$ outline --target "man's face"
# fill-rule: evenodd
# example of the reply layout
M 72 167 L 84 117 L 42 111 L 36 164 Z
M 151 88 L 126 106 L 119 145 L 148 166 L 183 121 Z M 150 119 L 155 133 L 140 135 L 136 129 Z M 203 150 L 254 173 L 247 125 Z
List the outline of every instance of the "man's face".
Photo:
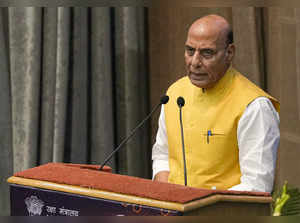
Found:
M 207 26 L 201 27 L 192 27 L 189 31 L 185 47 L 185 61 L 187 72 L 187 74 L 190 79 L 191 83 L 200 88 L 209 88 L 214 86 L 218 80 L 222 78 L 229 66 L 232 60 L 234 52 L 234 46 L 231 44 L 226 44 L 227 36 L 223 33 L 215 29 L 208 28 Z

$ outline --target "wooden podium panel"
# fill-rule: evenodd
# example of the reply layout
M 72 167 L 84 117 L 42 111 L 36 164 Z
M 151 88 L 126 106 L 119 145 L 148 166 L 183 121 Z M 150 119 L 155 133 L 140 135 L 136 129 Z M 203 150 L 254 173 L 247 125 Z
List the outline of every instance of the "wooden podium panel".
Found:
M 57 164 L 51 163 L 17 173 L 12 177 L 9 178 L 11 198 L 11 215 L 16 216 L 37 215 L 90 216 L 113 216 L 117 215 L 121 216 L 148 215 L 152 216 L 179 215 L 214 215 L 231 216 L 244 215 L 248 216 L 253 215 L 270 215 L 270 204 L 272 200 L 269 193 L 258 193 L 235 191 L 211 190 L 199 189 L 172 184 L 155 182 L 144 179 L 98 171 L 95 167 L 91 168 L 87 165 L 83 167 L 79 165 L 61 164 Z
M 112 200 L 98 198 L 63 192 L 17 185 L 11 185 L 11 216 L 26 216 L 28 215 L 32 216 L 36 215 L 47 216 L 161 216 L 170 215 L 168 216 L 183 215 L 179 211 L 175 211 L 159 208 Z

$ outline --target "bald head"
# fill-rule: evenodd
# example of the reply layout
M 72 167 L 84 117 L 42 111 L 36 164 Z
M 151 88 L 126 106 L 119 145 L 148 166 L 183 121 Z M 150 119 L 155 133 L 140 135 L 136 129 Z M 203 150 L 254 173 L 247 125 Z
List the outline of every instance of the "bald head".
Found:
M 222 42 L 225 41 L 225 45 L 233 43 L 233 38 L 232 29 L 230 25 L 226 19 L 218 15 L 211 14 L 200 18 L 195 21 L 190 27 L 189 30 L 189 34 L 202 35 L 214 36 L 219 39 L 218 40 Z

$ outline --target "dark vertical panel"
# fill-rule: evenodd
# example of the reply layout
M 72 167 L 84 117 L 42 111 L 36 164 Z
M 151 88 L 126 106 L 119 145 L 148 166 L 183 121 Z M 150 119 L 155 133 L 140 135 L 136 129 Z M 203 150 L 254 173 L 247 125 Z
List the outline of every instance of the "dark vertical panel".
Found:
M 91 130 L 91 162 L 99 164 L 102 163 L 109 154 L 114 149 L 114 119 L 113 121 L 114 114 L 113 107 L 112 60 L 111 61 L 112 53 L 111 9 L 108 7 L 96 7 L 91 9 L 91 85 L 91 115 L 90 122 Z M 115 172 L 115 155 L 107 165 L 111 166 Z
M 296 157 L 299 157 L 300 147 L 300 124 L 299 111 L 298 107 L 300 98 L 297 92 L 298 88 L 297 77 L 299 74 L 296 69 L 297 58 L 296 55 L 296 23 L 287 24 L 281 23 L 281 30 L 280 35 L 282 35 L 282 43 L 280 51 L 281 59 L 283 65 L 280 71 L 280 89 L 281 113 L 281 158 L 281 164 L 280 173 L 281 177 L 280 180 L 282 185 L 286 179 L 290 183 L 300 185 L 300 181 L 297 176 L 300 174 L 300 170 L 296 167 L 299 161 Z M 293 169 L 296 171 L 291 171 Z
M 58 7 L 57 28 L 57 41 L 56 74 L 55 102 L 54 123 L 54 138 L 53 157 L 53 161 L 58 162 L 63 162 L 64 160 L 65 139 L 66 131 L 67 105 L 68 94 L 69 78 L 69 72 L 70 64 L 69 66 L 70 51 L 70 13 L 71 9 L 66 7 Z
M 13 141 L 14 163 L 14 171 L 20 171 L 35 166 L 37 163 L 37 151 L 39 131 L 38 132 L 39 110 L 40 76 L 40 70 L 41 66 L 40 62 L 41 54 L 41 8 L 25 7 L 27 8 L 9 8 L 9 30 L 10 46 L 11 84 L 12 106 Z
M 232 7 L 233 20 L 234 42 L 236 46 L 236 54 L 234 60 L 234 66 L 243 74 L 254 83 L 263 88 L 264 86 L 264 62 L 262 40 L 263 37 L 261 31 L 262 22 L 261 12 L 260 14 L 261 9 L 253 7 Z
M 0 122 L 0 160 L 0 177 L 1 181 L 0 186 L 0 216 L 6 215 L 5 216 L 9 215 L 9 190 L 8 186 L 5 182 L 8 177 L 12 175 L 13 171 L 13 161 L 12 142 L 12 138 L 11 105 L 10 84 L 10 80 L 8 66 L 9 68 L 8 62 L 9 58 L 7 57 L 8 47 L 7 42 L 8 36 L 6 31 L 5 33 L 4 25 L 6 21 L 7 23 L 7 18 L 4 14 L 4 9 L 0 8 L 0 58 L 2 62 L 0 64 Z
M 140 89 L 138 93 L 140 96 L 139 103 L 139 107 L 142 118 L 144 118 L 150 111 L 150 92 L 149 94 L 150 87 L 149 80 L 150 82 L 149 69 L 149 57 L 148 46 L 149 42 L 148 23 L 148 10 L 145 8 L 140 8 L 137 13 L 138 15 L 138 27 L 137 27 L 139 35 L 138 42 L 139 47 L 138 54 L 139 61 Z M 150 137 L 150 133 L 151 119 L 146 122 L 144 126 L 141 130 L 141 134 L 140 135 L 142 143 L 141 151 L 139 151 L 140 157 L 142 159 L 142 163 L 143 173 L 142 177 L 148 178 L 152 178 L 152 160 L 151 162 L 152 147 Z M 159 99 L 156 101 L 159 102 Z
M 71 98 L 69 96 L 71 106 L 68 109 L 69 113 L 71 117 L 68 130 L 67 131 L 71 137 L 70 139 L 66 139 L 72 141 L 66 144 L 70 147 L 70 162 L 75 163 L 86 163 L 87 159 L 88 141 L 87 130 L 88 112 L 87 114 L 88 109 L 87 105 L 88 95 L 88 35 L 88 9 L 83 7 L 74 7 L 73 10 L 73 23 L 72 25 L 73 29 L 72 44 L 73 48 L 71 52 L 71 56 L 72 60 L 70 63 L 72 64 L 72 81 L 70 89 Z
M 41 92 L 42 96 L 41 101 L 41 121 L 40 156 L 40 164 L 44 164 L 53 161 L 53 149 L 54 127 L 54 110 L 55 92 L 56 70 L 57 30 L 57 8 L 44 8 L 43 19 L 43 62 L 42 73 Z
M 122 139 L 124 139 L 145 116 L 144 109 L 141 108 L 146 105 L 143 101 L 147 100 L 147 89 L 144 88 L 144 83 L 147 79 L 147 75 L 144 70 L 140 70 L 142 62 L 145 58 L 143 42 L 139 41 L 140 38 L 144 38 L 144 34 L 139 27 L 145 25 L 140 22 L 144 20 L 143 16 L 138 12 L 145 8 L 125 7 L 123 8 L 116 8 L 115 13 L 115 45 L 116 51 L 115 55 L 116 82 L 116 112 L 117 134 L 117 142 L 120 143 Z M 124 146 L 118 155 L 119 160 L 118 161 L 120 173 L 138 176 L 144 176 L 148 172 L 146 164 L 149 158 L 146 156 L 145 149 L 148 147 L 143 136 L 143 131 L 139 131 L 135 137 Z

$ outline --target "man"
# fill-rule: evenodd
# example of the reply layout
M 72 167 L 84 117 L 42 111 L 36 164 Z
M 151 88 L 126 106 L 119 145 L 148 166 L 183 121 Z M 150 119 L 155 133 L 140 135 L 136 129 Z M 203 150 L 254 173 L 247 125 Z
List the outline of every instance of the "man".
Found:
M 153 165 L 153 174 L 154 180 L 179 184 L 184 184 L 182 145 L 179 120 L 179 110 L 175 100 L 181 95 L 185 100 L 185 104 L 182 110 L 187 172 L 187 185 L 193 187 L 237 190 L 246 191 L 260 191 L 271 192 L 273 188 L 277 150 L 279 142 L 279 102 L 259 88 L 234 69 L 231 65 L 235 52 L 231 27 L 223 17 L 216 15 L 208 15 L 195 21 L 189 29 L 185 46 L 185 59 L 187 76 L 174 83 L 168 90 L 167 94 L 170 98 L 169 103 L 162 107 L 159 123 L 159 127 L 152 153 Z

